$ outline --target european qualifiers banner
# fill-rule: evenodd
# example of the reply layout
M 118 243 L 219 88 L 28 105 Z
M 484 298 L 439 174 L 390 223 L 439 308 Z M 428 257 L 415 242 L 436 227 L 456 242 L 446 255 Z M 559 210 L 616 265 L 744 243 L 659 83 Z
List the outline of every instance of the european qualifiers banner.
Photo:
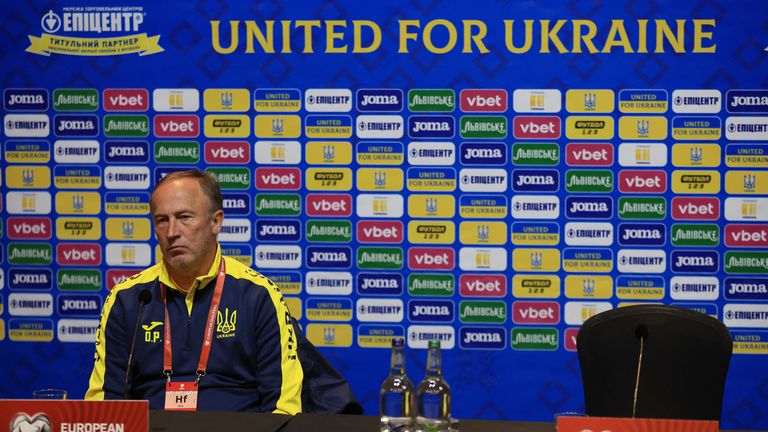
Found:
M 0 54 L 3 61 L 0 152 L 0 359 L 0 397 L 27 398 L 35 388 L 62 387 L 73 397 L 83 396 L 92 365 L 95 332 L 104 298 L 117 282 L 153 264 L 159 257 L 149 212 L 150 191 L 162 175 L 195 167 L 211 172 L 222 184 L 226 217 L 219 239 L 225 253 L 274 279 L 308 336 L 349 380 L 370 415 L 378 412 L 378 388 L 386 373 L 391 338 L 406 337 L 409 376 L 422 379 L 427 340 L 441 338 L 456 417 L 551 421 L 555 413 L 584 410 L 575 342 L 580 323 L 600 311 L 637 303 L 666 303 L 694 309 L 721 319 L 733 334 L 734 350 L 723 411 L 722 428 L 767 429 L 768 327 L 768 83 L 765 79 L 768 12 L 760 2 L 679 2 L 674 5 L 576 2 L 480 2 L 469 8 L 460 2 L 304 3 L 164 2 L 160 4 L 92 4 L 8 5 Z M 237 337 L 236 309 L 221 312 L 215 332 L 222 337 Z M 162 343 L 157 328 L 144 327 L 137 343 Z

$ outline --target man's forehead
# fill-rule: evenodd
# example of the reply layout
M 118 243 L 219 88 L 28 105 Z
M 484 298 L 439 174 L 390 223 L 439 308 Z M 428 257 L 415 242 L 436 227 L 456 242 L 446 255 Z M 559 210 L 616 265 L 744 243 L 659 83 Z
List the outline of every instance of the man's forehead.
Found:
M 206 209 L 210 206 L 210 202 L 197 181 L 190 179 L 182 178 L 184 179 L 176 179 L 166 183 L 163 183 L 156 187 L 151 196 L 151 201 L 155 209 L 155 213 L 161 208 L 176 212 L 186 209 L 193 210 L 201 204 L 205 205 Z

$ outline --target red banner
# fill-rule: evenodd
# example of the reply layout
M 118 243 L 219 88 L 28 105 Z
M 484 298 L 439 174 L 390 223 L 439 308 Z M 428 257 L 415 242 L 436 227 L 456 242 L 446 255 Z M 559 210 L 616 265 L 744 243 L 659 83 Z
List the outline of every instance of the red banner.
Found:
M 628 418 L 561 416 L 557 418 L 557 432 L 581 432 L 587 430 L 606 432 L 719 432 L 719 422 L 715 421 L 697 420 L 661 419 L 641 418 Z
M 61 432 L 91 431 L 96 432 L 148 432 L 148 401 L 122 401 L 44 400 L 0 400 L 0 424 L 10 426 L 10 431 L 38 431 L 47 430 Z

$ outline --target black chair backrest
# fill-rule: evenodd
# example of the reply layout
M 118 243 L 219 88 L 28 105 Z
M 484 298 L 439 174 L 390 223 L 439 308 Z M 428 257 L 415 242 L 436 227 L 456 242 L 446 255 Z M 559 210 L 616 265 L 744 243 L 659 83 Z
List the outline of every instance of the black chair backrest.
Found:
M 297 342 L 297 352 L 304 374 L 302 385 L 302 412 L 318 414 L 363 414 L 363 409 L 357 400 L 350 385 L 343 377 L 328 361 L 316 347 L 307 339 L 294 317 L 292 323 Z
M 714 318 L 691 310 L 661 305 L 637 305 L 615 309 L 598 314 L 585 321 L 578 334 L 577 347 L 583 382 L 586 414 L 592 416 L 617 417 L 632 417 L 639 356 L 642 336 L 644 346 L 637 394 L 636 417 L 719 420 L 721 411 L 725 381 L 732 351 L 731 336 L 723 323 Z

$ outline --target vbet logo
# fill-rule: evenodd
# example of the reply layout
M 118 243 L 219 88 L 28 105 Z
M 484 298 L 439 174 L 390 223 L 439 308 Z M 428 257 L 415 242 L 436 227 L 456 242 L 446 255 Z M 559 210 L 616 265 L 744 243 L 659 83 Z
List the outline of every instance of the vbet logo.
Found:
M 136 270 L 115 269 L 111 269 L 107 271 L 106 278 L 108 291 L 115 287 L 114 286 L 123 281 L 137 274 Z
M 490 274 L 486 275 L 482 274 L 461 274 L 459 281 L 459 288 L 461 296 L 466 297 L 488 297 L 501 298 L 507 295 L 507 280 L 505 275 L 501 274 Z
M 149 95 L 147 89 L 105 89 L 103 92 L 104 107 L 105 111 L 143 112 L 148 110 L 149 106 Z
M 381 221 L 363 220 L 357 222 L 357 238 L 360 243 L 402 243 L 404 236 L 403 229 L 403 225 L 401 221 Z
M 145 55 L 158 53 L 165 50 L 158 44 L 160 36 L 149 36 L 145 33 L 139 33 L 147 15 L 142 6 L 87 6 L 87 12 L 84 6 L 67 6 L 61 8 L 58 13 L 51 10 L 41 16 L 40 23 L 43 33 L 39 36 L 29 35 L 30 44 L 25 51 L 35 54 L 46 56 L 53 54 L 84 56 L 106 56 L 132 54 Z M 98 37 L 76 37 L 67 35 L 81 35 L 90 34 Z
M 619 172 L 619 191 L 625 193 L 662 193 L 666 191 L 667 187 L 667 179 L 666 172 L 662 170 L 623 170 Z
M 88 243 L 59 243 L 56 247 L 56 262 L 60 265 L 76 265 L 80 266 L 87 265 L 100 265 L 102 261 L 102 252 L 101 245 Z
M 725 228 L 725 245 L 729 247 L 759 247 L 763 248 L 768 247 L 768 226 L 764 225 L 740 224 L 728 224 Z
M 306 194 L 306 211 L 308 216 L 325 217 L 337 217 L 350 216 L 352 213 L 352 199 L 350 195 L 344 194 Z
M 570 166 L 609 166 L 613 164 L 614 160 L 614 148 L 612 144 L 606 143 L 570 143 L 566 145 L 566 163 Z
M 561 135 L 562 126 L 560 117 L 554 116 L 516 116 L 513 120 L 513 136 L 517 139 L 558 139 Z
M 674 197 L 671 204 L 672 210 L 672 218 L 676 220 L 717 220 L 720 216 L 720 202 L 718 198 L 714 197 Z
M 298 190 L 301 186 L 301 171 L 297 168 L 284 168 L 260 167 L 255 170 L 256 188 L 260 190 Z
M 52 226 L 51 219 L 46 217 L 11 217 L 7 219 L 7 235 L 9 239 L 15 240 L 19 239 L 30 240 L 47 240 L 51 238 L 52 230 Z
M 250 150 L 250 145 L 245 141 L 207 141 L 204 146 L 204 155 L 206 163 L 217 164 L 246 164 L 251 161 Z
M 159 138 L 178 138 L 182 137 L 189 138 L 194 138 L 200 135 L 200 123 L 198 115 L 158 115 L 154 117 L 154 128 L 155 136 Z
M 464 112 L 506 112 L 508 103 L 507 101 L 508 97 L 506 90 L 500 89 L 462 89 L 459 96 L 460 102 L 460 109 Z
M 515 324 L 556 324 L 560 322 L 560 303 L 553 301 L 515 301 L 512 306 L 512 319 Z
M 422 247 L 413 247 L 408 250 L 408 267 L 413 270 L 453 270 L 455 266 L 455 252 L 453 248 L 444 248 L 434 247 L 430 248 Z

